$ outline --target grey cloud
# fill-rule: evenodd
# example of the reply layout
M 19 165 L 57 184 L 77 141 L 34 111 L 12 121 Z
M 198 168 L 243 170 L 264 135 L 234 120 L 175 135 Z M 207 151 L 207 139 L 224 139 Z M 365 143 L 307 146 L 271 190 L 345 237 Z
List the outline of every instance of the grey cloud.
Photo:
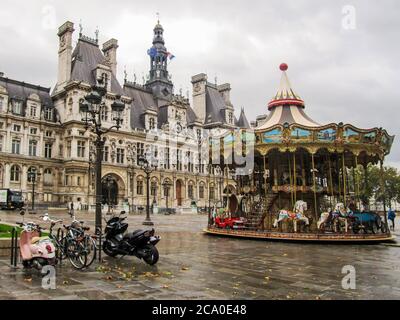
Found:
M 279 64 L 284 61 L 289 64 L 288 73 L 295 91 L 306 101 L 306 110 L 310 116 L 321 123 L 336 122 L 352 123 L 363 128 L 382 126 L 392 134 L 400 135 L 398 122 L 400 94 L 397 87 L 399 83 L 398 60 L 400 53 L 400 21 L 398 17 L 400 3 L 394 0 L 378 1 L 304 1 L 231 1 L 116 1 L 19 1 L 3 0 L 0 15 L 0 69 L 10 77 L 47 86 L 54 85 L 57 67 L 57 44 L 56 29 L 43 28 L 43 8 L 54 5 L 57 26 L 69 19 L 78 24 L 81 18 L 86 32 L 92 35 L 97 25 L 100 29 L 102 42 L 113 36 L 120 40 L 119 57 L 119 77 L 122 81 L 122 68 L 126 65 L 132 79 L 134 69 L 139 79 L 148 69 L 146 50 L 152 41 L 152 30 L 156 17 L 155 13 L 160 12 L 168 49 L 178 57 L 169 65 L 177 89 L 190 87 L 190 77 L 196 73 L 207 72 L 212 82 L 216 74 L 219 82 L 230 82 L 232 86 L 232 99 L 238 110 L 244 106 L 249 119 L 254 119 L 258 114 L 267 113 L 266 105 L 278 87 L 280 77 Z M 344 30 L 341 25 L 343 5 L 353 5 L 356 10 L 357 25 L 355 30 Z M 396 139 L 391 154 L 387 160 L 400 167 L 400 146 Z

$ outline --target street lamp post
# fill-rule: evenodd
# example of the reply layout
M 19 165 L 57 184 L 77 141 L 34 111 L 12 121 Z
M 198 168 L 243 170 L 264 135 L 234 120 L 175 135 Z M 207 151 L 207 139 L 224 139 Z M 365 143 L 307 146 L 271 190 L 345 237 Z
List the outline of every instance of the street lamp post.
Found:
M 35 200 L 35 185 L 37 176 L 40 176 L 40 173 L 37 173 L 36 169 L 34 168 L 28 172 L 28 179 L 32 184 L 32 211 L 34 210 Z
M 95 189 L 96 197 L 96 212 L 95 217 L 96 233 L 100 235 L 102 228 L 102 212 L 101 208 L 102 204 L 102 163 L 104 144 L 105 141 L 103 136 L 113 129 L 119 130 L 123 121 L 122 114 L 125 108 L 125 104 L 121 100 L 121 96 L 116 96 L 116 100 L 112 103 L 111 107 L 114 114 L 112 119 L 117 124 L 107 129 L 102 126 L 102 113 L 106 108 L 105 102 L 102 101 L 107 92 L 107 78 L 103 76 L 102 78 L 97 79 L 98 85 L 92 86 L 92 91 L 85 97 L 83 102 L 80 103 L 80 111 L 83 116 L 82 120 L 86 130 L 90 129 L 96 136 L 95 144 L 96 150 L 96 159 L 95 163 L 96 181 Z
M 150 176 L 153 171 L 157 169 L 158 165 L 158 164 L 157 160 L 152 157 L 149 160 L 148 158 L 144 156 L 140 156 L 138 160 L 138 163 L 140 167 L 144 172 L 146 175 L 146 218 L 142 225 L 153 226 L 155 224 L 151 221 L 150 214 Z
M 170 187 L 172 186 L 172 183 L 168 181 L 165 181 L 163 184 L 165 196 L 166 196 L 166 206 L 167 214 L 169 213 L 168 200 Z

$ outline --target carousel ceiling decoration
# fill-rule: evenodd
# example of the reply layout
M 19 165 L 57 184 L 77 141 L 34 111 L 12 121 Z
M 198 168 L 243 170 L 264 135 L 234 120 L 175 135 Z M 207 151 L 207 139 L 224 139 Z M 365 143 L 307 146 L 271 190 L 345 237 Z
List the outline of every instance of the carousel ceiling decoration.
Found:
M 258 129 L 263 129 L 271 127 L 278 124 L 282 125 L 286 123 L 291 124 L 296 123 L 301 125 L 313 127 L 320 126 L 319 124 L 306 115 L 304 111 L 305 105 L 303 100 L 296 94 L 291 85 L 286 72 L 288 69 L 288 65 L 284 63 L 280 66 L 282 74 L 279 90 L 267 106 L 270 113 L 265 121 Z

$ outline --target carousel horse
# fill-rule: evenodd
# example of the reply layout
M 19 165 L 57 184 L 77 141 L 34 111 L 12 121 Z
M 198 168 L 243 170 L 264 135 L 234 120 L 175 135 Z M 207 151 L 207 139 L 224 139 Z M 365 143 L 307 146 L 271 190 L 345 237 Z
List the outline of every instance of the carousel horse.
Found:
M 349 213 L 347 212 L 345 207 L 343 203 L 338 203 L 333 211 L 325 212 L 321 213 L 320 219 L 317 223 L 317 228 L 320 229 L 324 228 L 328 225 L 331 224 L 333 227 L 334 232 L 337 232 L 338 226 L 338 224 L 340 224 L 344 223 L 346 234 L 348 231 L 348 227 L 349 225 L 348 220 L 350 217 Z
M 297 222 L 300 221 L 304 222 L 306 226 L 309 226 L 309 221 L 308 217 L 305 216 L 304 213 L 307 209 L 307 203 L 301 200 L 300 200 L 296 202 L 293 212 L 286 210 L 281 210 L 278 215 L 278 217 L 274 222 L 272 227 L 277 228 L 279 224 L 280 223 L 285 220 L 292 220 L 294 225 L 294 232 L 297 232 Z

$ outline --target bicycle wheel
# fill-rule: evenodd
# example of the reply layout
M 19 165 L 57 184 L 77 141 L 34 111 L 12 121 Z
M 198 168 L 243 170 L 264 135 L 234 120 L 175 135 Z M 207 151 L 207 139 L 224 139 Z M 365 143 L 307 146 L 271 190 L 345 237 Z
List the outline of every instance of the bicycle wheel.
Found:
M 73 267 L 79 270 L 85 268 L 87 265 L 87 258 L 86 251 L 82 243 L 79 242 L 74 239 L 68 239 L 66 245 L 66 254 L 70 262 Z
M 85 235 L 85 239 L 84 237 L 83 243 L 85 250 L 87 259 L 86 266 L 87 267 L 88 267 L 92 264 L 96 257 L 97 253 L 97 247 L 95 239 L 93 238 L 89 235 Z

